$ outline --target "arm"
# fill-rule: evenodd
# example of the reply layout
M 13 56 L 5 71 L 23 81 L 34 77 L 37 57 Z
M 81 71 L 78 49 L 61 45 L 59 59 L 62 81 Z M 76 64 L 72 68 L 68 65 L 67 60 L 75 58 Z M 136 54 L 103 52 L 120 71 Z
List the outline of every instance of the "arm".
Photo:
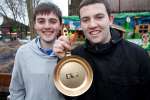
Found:
M 21 58 L 22 55 L 21 52 L 18 50 L 16 54 L 14 66 L 13 70 L 12 75 L 11 81 L 9 89 L 10 94 L 9 98 L 10 96 L 10 100 L 25 100 L 25 89 L 22 75 L 21 64 L 21 60 L 24 60 L 22 59 Z

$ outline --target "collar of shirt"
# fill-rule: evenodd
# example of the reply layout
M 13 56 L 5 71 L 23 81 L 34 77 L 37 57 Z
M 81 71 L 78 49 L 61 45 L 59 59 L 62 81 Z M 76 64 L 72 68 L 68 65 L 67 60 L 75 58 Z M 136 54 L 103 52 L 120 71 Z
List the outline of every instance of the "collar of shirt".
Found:
M 38 37 L 36 41 L 36 43 L 39 49 L 44 53 L 52 57 L 56 56 L 53 51 L 52 49 L 48 48 L 43 48 L 41 47 L 40 38 Z

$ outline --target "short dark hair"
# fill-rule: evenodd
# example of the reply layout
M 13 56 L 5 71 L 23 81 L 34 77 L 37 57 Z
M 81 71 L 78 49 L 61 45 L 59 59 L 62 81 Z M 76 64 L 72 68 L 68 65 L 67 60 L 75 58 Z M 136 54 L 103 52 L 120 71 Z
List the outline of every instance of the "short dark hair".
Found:
M 34 9 L 33 18 L 34 22 L 36 20 L 36 16 L 39 14 L 48 14 L 52 12 L 52 13 L 56 14 L 56 17 L 57 15 L 61 24 L 62 22 L 62 13 L 59 7 L 56 5 L 50 2 L 43 2 L 45 3 L 41 3 Z
M 99 3 L 103 3 L 105 6 L 107 12 L 109 16 L 111 15 L 111 11 L 110 6 L 107 0 L 82 0 L 79 6 L 79 13 L 80 11 L 80 9 L 85 6 L 92 4 Z M 80 13 L 78 14 L 80 15 Z

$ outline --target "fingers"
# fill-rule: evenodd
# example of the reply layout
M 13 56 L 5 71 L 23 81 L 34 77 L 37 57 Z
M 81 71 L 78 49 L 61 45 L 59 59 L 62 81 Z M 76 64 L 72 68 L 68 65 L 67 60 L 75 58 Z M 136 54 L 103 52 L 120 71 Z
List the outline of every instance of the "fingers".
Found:
M 58 40 L 57 42 L 59 42 L 58 45 L 59 47 L 64 49 L 65 50 L 71 50 L 71 44 L 69 40 L 66 36 L 61 36 Z
M 68 50 L 71 50 L 71 46 L 70 42 L 68 38 L 64 36 L 60 36 L 55 42 L 53 46 L 53 50 L 58 57 L 61 58 L 65 56 L 65 52 Z

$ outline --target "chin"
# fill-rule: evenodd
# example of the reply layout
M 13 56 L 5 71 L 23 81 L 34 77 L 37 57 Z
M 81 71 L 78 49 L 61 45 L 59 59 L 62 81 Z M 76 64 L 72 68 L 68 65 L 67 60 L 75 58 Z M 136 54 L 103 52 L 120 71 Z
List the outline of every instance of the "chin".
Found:
M 50 43 L 54 40 L 52 39 L 45 39 L 43 40 L 47 43 Z
M 95 41 L 91 42 L 94 44 L 101 43 L 99 41 Z
M 95 44 L 98 43 L 100 43 L 102 41 L 98 39 L 90 39 L 91 42 Z

